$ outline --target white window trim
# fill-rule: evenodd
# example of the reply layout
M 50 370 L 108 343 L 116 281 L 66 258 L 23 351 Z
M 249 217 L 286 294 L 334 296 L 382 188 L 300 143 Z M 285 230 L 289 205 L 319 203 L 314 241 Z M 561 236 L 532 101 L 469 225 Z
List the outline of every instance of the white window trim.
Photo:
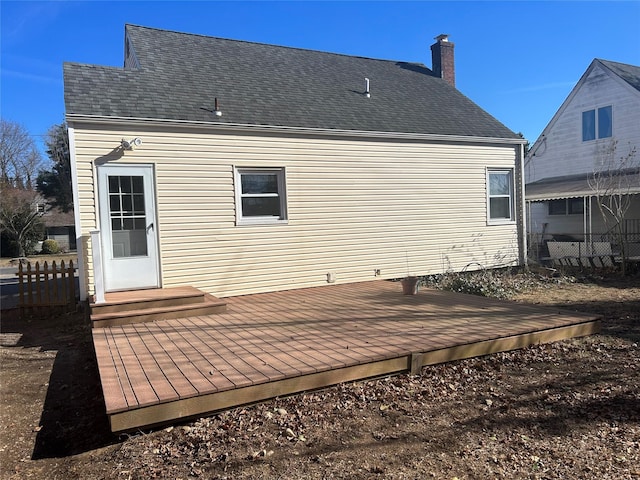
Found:
M 505 167 L 486 167 L 486 211 L 487 225 L 499 225 L 514 224 L 516 223 L 515 206 L 516 201 L 515 196 L 515 177 L 513 168 Z M 492 197 L 490 194 L 490 173 L 508 173 L 510 176 L 510 190 L 509 194 L 510 202 L 510 219 L 502 218 L 495 219 L 491 218 L 490 201 Z M 496 198 L 505 196 L 492 196 Z
M 286 172 L 284 167 L 240 167 L 236 166 L 234 169 L 234 184 L 235 196 L 236 218 L 236 225 L 240 226 L 245 225 L 257 225 L 288 224 L 286 185 Z M 265 174 L 267 173 L 276 174 L 278 182 L 278 194 L 280 201 L 280 210 L 281 214 L 279 217 L 273 216 L 244 216 L 242 210 L 242 203 L 241 174 Z
M 613 104 L 605 104 L 593 107 L 586 110 L 583 110 L 580 119 L 580 138 L 582 143 L 596 142 L 600 140 L 605 140 L 613 138 L 614 122 L 614 109 Z M 611 135 L 607 137 L 603 137 L 600 135 L 599 122 L 599 110 L 607 107 L 611 107 Z M 584 140 L 583 136 L 584 122 L 583 118 L 583 114 L 590 111 L 594 111 L 594 138 L 589 140 Z

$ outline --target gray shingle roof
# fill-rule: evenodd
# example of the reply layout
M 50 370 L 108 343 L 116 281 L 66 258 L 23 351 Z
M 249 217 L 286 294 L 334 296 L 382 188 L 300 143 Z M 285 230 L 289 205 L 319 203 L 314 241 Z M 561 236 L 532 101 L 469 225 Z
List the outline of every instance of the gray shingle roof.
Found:
M 625 64 L 606 60 L 598 59 L 601 63 L 636 89 L 640 91 L 640 67 L 628 64 Z
M 346 130 L 505 138 L 518 138 L 514 133 L 422 64 L 375 59 L 181 33 L 130 25 L 125 30 L 141 68 L 127 69 L 70 63 L 64 64 L 65 102 L 67 114 L 156 119 Z M 217 118 L 212 113 L 216 96 L 224 116 Z M 370 79 L 371 99 L 364 96 L 365 77 Z

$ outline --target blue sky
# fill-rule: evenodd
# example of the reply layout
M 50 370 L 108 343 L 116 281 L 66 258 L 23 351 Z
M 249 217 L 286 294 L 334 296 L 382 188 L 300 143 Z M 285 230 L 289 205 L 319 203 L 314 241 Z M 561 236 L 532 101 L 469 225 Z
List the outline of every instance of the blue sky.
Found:
M 431 67 L 430 45 L 437 34 L 447 33 L 455 46 L 456 78 L 458 89 L 514 131 L 523 133 L 531 142 L 535 140 L 594 58 L 640 65 L 640 1 L 579 2 L 535 1 L 356 2 L 182 1 L 83 1 L 0 1 L 1 58 L 0 110 L 3 119 L 21 123 L 39 141 L 50 126 L 64 121 L 62 62 L 67 61 L 122 67 L 125 23 L 206 35 L 386 59 L 419 62 Z

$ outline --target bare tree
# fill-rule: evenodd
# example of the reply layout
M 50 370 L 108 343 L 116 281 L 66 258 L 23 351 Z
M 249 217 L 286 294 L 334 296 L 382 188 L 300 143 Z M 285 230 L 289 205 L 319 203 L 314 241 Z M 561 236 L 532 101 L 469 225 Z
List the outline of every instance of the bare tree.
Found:
M 42 165 L 42 158 L 37 148 L 33 139 L 26 129 L 20 124 L 2 119 L 0 119 L 0 182 L 4 185 L 8 185 L 22 188 L 31 189 L 34 185 L 34 181 L 38 172 Z
M 3 233 L 7 235 L 14 243 L 17 248 L 19 257 L 22 257 L 30 253 L 37 242 L 42 239 L 44 232 L 44 225 L 41 219 L 43 213 L 38 211 L 37 204 L 38 194 L 32 189 L 27 189 L 11 186 L 5 184 L 0 199 L 0 227 Z
M 593 173 L 589 179 L 590 188 L 595 192 L 598 206 L 604 222 L 617 240 L 620 249 L 621 263 L 621 273 L 625 274 L 628 261 L 628 242 L 625 226 L 626 215 L 630 207 L 632 190 L 640 186 L 640 163 L 636 158 L 637 149 L 635 145 L 629 144 L 627 153 L 618 154 L 618 140 L 613 140 L 607 144 L 602 146 L 598 152 L 597 161 Z
M 41 219 L 42 213 L 37 210 L 37 193 L 34 187 L 36 176 L 42 165 L 42 158 L 32 137 L 22 125 L 0 118 L 0 233 L 4 239 L 8 240 L 12 249 L 15 247 L 20 257 L 30 252 L 37 241 L 41 240 L 44 232 L 44 227 Z

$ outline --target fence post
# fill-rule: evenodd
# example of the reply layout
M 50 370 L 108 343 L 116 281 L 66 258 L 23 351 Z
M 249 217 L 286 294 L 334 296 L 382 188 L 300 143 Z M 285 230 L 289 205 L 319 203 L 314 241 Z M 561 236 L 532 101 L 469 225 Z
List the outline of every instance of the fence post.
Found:
M 60 294 L 59 301 L 66 303 L 67 301 L 67 287 L 66 276 L 68 272 L 66 271 L 65 266 L 64 260 L 62 260 L 60 266 Z M 58 281 L 56 277 L 56 282 Z M 65 310 L 66 312 L 66 307 Z
M 33 299 L 33 287 L 32 276 L 31 265 L 29 261 L 27 264 L 27 285 L 28 290 L 27 292 L 28 304 L 31 308 L 34 302 Z
M 23 267 L 22 262 L 19 262 L 18 276 L 19 290 L 19 295 L 20 317 L 24 317 L 24 307 L 25 303 L 24 298 L 24 286 Z
M 68 275 L 67 282 L 68 280 L 68 304 L 71 310 L 75 310 L 76 306 L 75 298 L 76 300 L 75 291 L 75 274 L 73 260 L 70 260 L 69 263 L 67 275 Z
M 50 284 L 48 276 L 49 268 L 48 263 L 46 260 L 43 267 L 44 269 L 44 286 L 45 302 L 50 304 L 51 300 L 51 291 Z M 39 303 L 42 304 L 42 302 L 40 299 Z M 55 281 L 55 276 L 54 279 Z
M 52 278 L 54 279 L 53 284 L 53 297 L 56 301 L 59 297 L 58 290 L 58 275 L 57 266 L 55 261 L 53 261 L 52 264 Z

